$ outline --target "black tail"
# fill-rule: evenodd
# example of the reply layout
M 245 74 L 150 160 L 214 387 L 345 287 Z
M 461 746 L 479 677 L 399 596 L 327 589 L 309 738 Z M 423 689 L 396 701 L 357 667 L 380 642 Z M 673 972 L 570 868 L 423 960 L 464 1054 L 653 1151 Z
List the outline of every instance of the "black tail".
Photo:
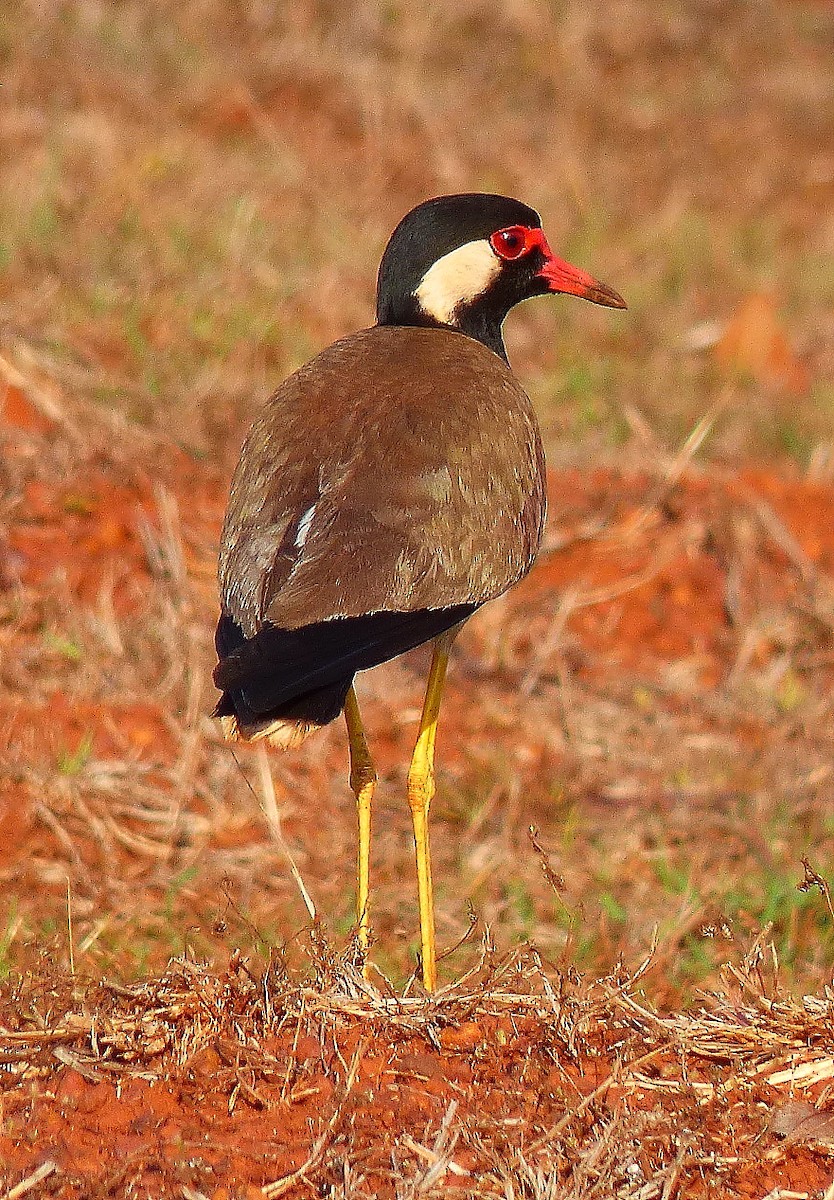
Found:
M 220 617 L 215 638 L 219 661 L 214 673 L 214 683 L 223 693 L 213 715 L 235 715 L 243 726 L 274 719 L 300 720 L 324 725 L 338 716 L 355 673 L 379 664 L 438 636 L 467 618 L 478 606 L 471 603 L 440 609 L 425 609 L 410 613 L 382 612 L 356 617 L 334 618 L 289 631 L 267 623 L 251 638 L 246 638 L 237 623 L 225 612 Z
M 307 722 L 317 725 L 327 724 L 336 718 L 344 706 L 346 696 L 354 677 L 349 676 L 327 687 L 307 692 L 287 702 L 258 711 L 253 709 L 244 690 L 240 688 L 224 690 L 212 714 L 216 717 L 225 716 L 235 716 L 242 728 L 251 727 L 277 720 Z

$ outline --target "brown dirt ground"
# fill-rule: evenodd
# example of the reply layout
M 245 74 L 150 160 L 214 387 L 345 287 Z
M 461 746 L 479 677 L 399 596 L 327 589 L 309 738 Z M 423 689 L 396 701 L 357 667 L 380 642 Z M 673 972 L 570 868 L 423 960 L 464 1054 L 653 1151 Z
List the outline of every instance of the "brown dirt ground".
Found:
M 834 1199 L 832 811 L 834 622 L 834 10 L 829 0 L 719 0 L 414 3 L 3 0 L 0 20 L 0 1200 L 28 1197 L 468 1196 L 528 1200 Z M 528 305 L 508 323 L 510 355 L 540 414 L 553 471 L 547 549 L 526 583 L 471 621 L 457 643 L 439 737 L 439 784 L 432 824 L 442 991 L 428 1002 L 414 980 L 416 911 L 404 779 L 428 661 L 424 649 L 363 677 L 360 697 L 380 775 L 372 853 L 373 972 L 358 977 L 353 930 L 354 815 L 339 724 L 270 765 L 277 801 L 267 823 L 257 757 L 222 744 L 210 719 L 216 544 L 228 478 L 244 427 L 277 380 L 373 311 L 373 266 L 395 221 L 420 198 L 479 186 L 518 195 L 541 209 L 553 247 L 623 291 L 630 308 L 620 319 L 583 304 Z M 312 928 L 286 861 L 289 849 L 319 912 Z
M 722 914 L 685 911 L 631 976 L 615 959 L 599 979 L 577 970 L 572 932 L 546 946 L 499 956 L 489 937 L 458 952 L 446 990 L 429 1002 L 375 972 L 367 985 L 322 927 L 287 938 L 303 925 L 284 863 L 266 834 L 254 798 L 241 800 L 240 774 L 207 719 L 215 545 L 225 497 L 225 481 L 158 438 L 144 447 L 113 418 L 70 403 L 34 377 L 3 389 L 4 486 L 1 719 L 9 747 L 2 783 L 0 881 L 16 902 L 5 936 L 15 949 L 0 1006 L 4 1195 L 226 1197 L 282 1194 L 557 1196 L 830 1196 L 834 1171 L 829 1089 L 834 1070 L 830 991 L 798 1003 L 785 994 L 766 938 L 718 951 L 726 964 L 686 1014 L 659 1016 L 654 1004 L 677 998 L 670 964 L 694 926 L 721 936 Z M 466 761 L 498 737 L 517 747 L 526 797 L 500 786 L 492 804 L 509 808 L 513 831 L 504 845 L 489 813 L 463 829 L 453 807 L 438 811 L 439 876 L 455 876 L 448 846 L 475 838 L 502 843 L 479 871 L 524 872 L 524 827 L 541 823 L 547 853 L 526 852 L 545 891 L 581 911 L 581 884 L 555 874 L 568 865 L 552 830 L 564 815 L 543 783 L 561 769 L 568 789 L 623 821 L 674 820 L 675 802 L 650 754 L 607 776 L 569 746 L 596 691 L 628 680 L 626 708 L 647 711 L 669 758 L 668 738 L 731 729 L 751 773 L 789 755 L 793 692 L 775 708 L 705 706 L 689 729 L 693 699 L 717 695 L 734 673 L 771 671 L 789 652 L 796 687 L 830 691 L 834 486 L 762 470 L 697 469 L 685 455 L 647 467 L 553 473 L 547 550 L 532 577 L 468 635 L 443 722 L 443 784 L 454 792 Z M 349 898 L 352 835 L 340 732 L 322 736 L 312 753 L 273 760 L 284 832 L 324 913 Z M 407 858 L 407 826 L 383 806 L 380 824 L 399 822 L 400 846 L 380 831 L 375 847 L 375 959 L 397 974 L 404 961 L 384 958 L 414 922 L 410 894 L 392 919 Z M 370 724 L 384 779 L 398 784 L 410 734 L 389 717 L 419 685 L 408 669 L 369 691 Z M 441 935 L 451 943 L 465 926 L 455 884 L 440 900 Z M 304 796 L 346 793 L 327 825 L 344 827 L 334 843 Z M 691 791 L 700 841 L 724 790 Z M 508 928 L 464 860 L 460 869 L 488 924 Z M 284 935 L 262 935 L 269 911 Z M 532 711 L 564 706 L 550 724 Z M 622 720 L 611 707 L 595 720 Z
M 276 1196 L 295 1192 L 328 1195 L 509 1194 L 512 1181 L 529 1196 L 592 1195 L 603 1178 L 610 1194 L 623 1197 L 821 1195 L 831 1182 L 832 1119 L 825 1109 L 833 1068 L 829 1003 L 803 1007 L 767 1000 L 756 982 L 755 959 L 732 999 L 705 1008 L 697 1018 L 660 1018 L 633 998 L 634 980 L 612 977 L 588 988 L 564 976 L 554 990 L 531 960 L 496 963 L 430 1002 L 381 997 L 341 964 L 329 977 L 319 945 L 321 974 L 311 987 L 289 988 L 279 966 L 258 979 L 237 959 L 219 974 L 185 961 L 174 963 L 163 978 L 129 988 L 45 979 L 25 985 L 26 1012 L 8 1006 L 5 1060 L 11 1083 L 6 1092 L 0 1149 L 19 1180 L 36 1180 L 39 1195 Z

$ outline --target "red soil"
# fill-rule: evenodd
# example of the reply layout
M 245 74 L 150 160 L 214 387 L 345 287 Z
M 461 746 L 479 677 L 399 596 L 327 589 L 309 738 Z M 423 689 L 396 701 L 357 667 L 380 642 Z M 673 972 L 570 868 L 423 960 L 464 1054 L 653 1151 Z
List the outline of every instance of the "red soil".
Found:
M 810 1197 L 831 1185 L 830 1145 L 786 1141 L 768 1130 L 768 1115 L 783 1093 L 736 1070 L 734 1062 L 659 1048 L 645 1068 L 622 1069 L 643 1054 L 637 1023 L 598 1013 L 574 1047 L 564 1041 L 553 1022 L 519 1009 L 492 1016 L 478 1004 L 422 1033 L 401 1032 L 390 1022 L 340 1015 L 310 1025 L 297 1005 L 257 1021 L 245 971 L 233 969 L 218 978 L 196 974 L 189 1003 L 206 1011 L 207 1033 L 178 1041 L 156 1026 L 131 1049 L 96 1049 L 96 1011 L 112 1013 L 114 1000 L 103 987 L 80 990 L 53 1009 L 39 984 L 24 976 L 7 991 L 0 1013 L 4 1059 L 0 1154 L 10 1197 L 31 1194 L 70 1197 L 117 1195 L 248 1197 L 309 1164 L 285 1189 L 336 1195 L 392 1195 L 403 1180 L 475 1194 L 504 1195 L 501 1170 L 548 1149 L 548 1168 L 568 1185 L 582 1166 L 581 1151 L 610 1126 L 623 1143 L 606 1167 L 619 1195 L 660 1196 L 638 1186 L 657 1177 L 663 1196 L 764 1196 L 777 1186 Z M 581 678 L 621 669 L 660 673 L 669 662 L 687 662 L 699 687 L 711 687 L 731 669 L 729 629 L 745 619 L 728 598 L 728 563 L 733 553 L 745 581 L 737 594 L 786 602 L 799 575 L 834 569 L 834 487 L 751 469 L 736 475 L 690 471 L 666 490 L 647 474 L 575 470 L 551 476 L 551 550 L 507 602 L 519 660 L 534 654 L 563 604 L 571 665 Z M 72 478 L 33 469 L 31 450 L 55 437 L 54 425 L 15 388 L 7 389 L 4 416 L 7 445 L 22 477 L 7 509 L 2 580 L 4 672 L 0 694 L 0 726 L 14 762 L 57 762 L 75 752 L 124 762 L 159 774 L 161 788 L 182 751 L 181 727 L 162 700 L 110 692 L 93 678 L 67 674 L 75 652 L 64 622 L 84 611 L 125 618 L 144 606 L 151 589 L 180 588 L 170 603 L 191 604 L 207 627 L 211 623 L 213 555 L 226 485 L 171 449 L 158 466 L 182 515 L 181 577 L 156 562 L 139 532 L 149 522 L 159 530 L 159 505 L 147 467 L 117 471 L 105 455 Z M 0 863 L 6 888 L 21 889 L 31 863 L 67 859 L 59 830 L 38 819 L 36 796 L 23 770 L 4 777 L 0 794 Z M 452 762 L 469 730 L 466 706 L 451 703 L 444 734 Z M 256 835 L 251 825 L 226 823 L 209 834 L 208 848 L 243 846 Z M 765 552 L 747 555 L 733 520 L 764 525 Z M 72 852 L 93 871 L 104 852 L 75 835 Z M 446 1159 L 440 1131 L 451 1104 L 459 1137 Z M 775 651 L 765 637 L 749 651 L 764 660 Z M 303 814 L 294 816 L 293 840 L 304 842 Z M 453 682 L 453 693 L 476 693 L 466 680 Z M 825 1105 L 820 1084 L 801 1092 Z M 355 1079 L 348 1088 L 349 1062 L 358 1050 Z M 400 752 L 394 733 L 382 758 Z M 429 1183 L 425 1173 L 441 1159 L 445 1162 Z M 706 1104 L 698 1083 L 715 1085 Z M 28 1066 L 16 1071 L 22 1047 Z M 74 1010 L 75 1028 L 60 1014 Z

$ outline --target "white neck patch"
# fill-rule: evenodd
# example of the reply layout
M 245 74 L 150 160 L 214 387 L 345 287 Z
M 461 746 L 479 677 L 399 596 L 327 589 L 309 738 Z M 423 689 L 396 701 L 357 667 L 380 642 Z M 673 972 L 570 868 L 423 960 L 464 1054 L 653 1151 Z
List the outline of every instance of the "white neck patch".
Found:
M 442 324 L 451 325 L 456 324 L 455 315 L 460 306 L 471 302 L 485 292 L 501 271 L 501 262 L 491 248 L 487 239 L 467 243 L 446 254 L 434 263 L 423 277 L 414 294 L 422 310 L 426 315 Z

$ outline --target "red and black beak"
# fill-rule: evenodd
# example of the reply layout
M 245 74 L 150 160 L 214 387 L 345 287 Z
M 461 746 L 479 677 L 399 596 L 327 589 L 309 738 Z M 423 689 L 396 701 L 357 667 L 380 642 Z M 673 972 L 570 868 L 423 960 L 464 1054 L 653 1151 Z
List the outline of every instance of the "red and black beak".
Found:
M 620 295 L 607 285 L 598 281 L 585 271 L 560 259 L 551 253 L 547 258 L 543 267 L 537 273 L 537 277 L 546 281 L 549 292 L 569 294 L 584 298 L 596 304 L 619 309 L 625 309 L 627 305 Z

